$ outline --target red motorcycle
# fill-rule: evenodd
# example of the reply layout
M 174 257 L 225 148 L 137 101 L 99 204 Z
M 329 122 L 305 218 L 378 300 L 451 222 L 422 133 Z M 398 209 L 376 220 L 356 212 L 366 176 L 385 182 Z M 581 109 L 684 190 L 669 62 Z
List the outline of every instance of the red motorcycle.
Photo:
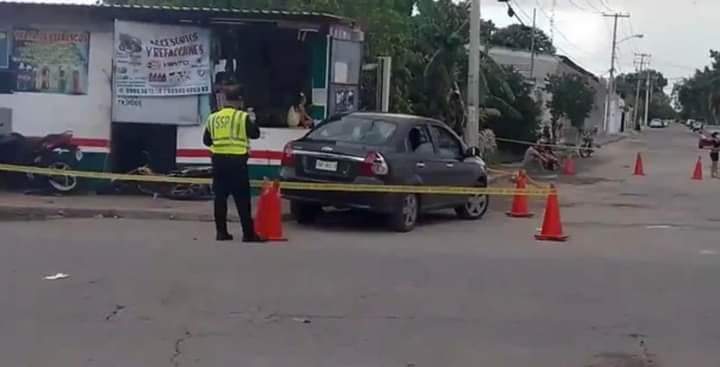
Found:
M 66 170 L 74 170 L 83 157 L 82 152 L 78 146 L 72 142 L 73 135 L 70 130 L 59 134 L 50 134 L 40 138 L 29 138 L 17 133 L 0 136 L 0 163 Z M 76 189 L 78 185 L 77 177 L 69 175 L 38 175 L 29 173 L 24 175 L 31 187 L 38 188 L 43 186 L 60 193 L 68 193 Z M 11 175 L 11 181 L 18 185 L 17 175 Z

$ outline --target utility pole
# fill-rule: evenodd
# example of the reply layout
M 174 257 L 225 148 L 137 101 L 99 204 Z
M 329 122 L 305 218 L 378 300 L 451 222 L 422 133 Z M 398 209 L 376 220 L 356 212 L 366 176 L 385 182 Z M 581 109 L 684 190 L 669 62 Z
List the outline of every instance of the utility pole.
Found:
M 645 59 L 650 57 L 650 55 L 645 53 L 640 53 L 635 56 L 640 58 L 639 67 L 636 72 L 637 78 L 635 101 L 633 111 L 633 119 L 634 127 L 636 131 L 640 131 L 641 129 L 640 123 L 638 117 L 638 111 L 640 110 L 639 99 L 640 98 L 641 76 L 645 63 Z
M 650 61 L 648 60 L 646 72 L 647 76 L 646 85 L 645 107 L 644 116 L 644 126 L 648 126 L 649 101 L 650 95 L 651 80 L 650 73 L 650 69 L 649 67 Z
M 630 18 L 629 14 L 616 13 L 612 14 L 603 13 L 603 17 L 610 17 L 614 18 L 613 34 L 611 56 L 611 64 L 609 72 L 608 88 L 607 89 L 605 105 L 605 111 L 603 123 L 603 130 L 607 131 L 609 127 L 611 97 L 614 98 L 615 94 L 615 83 L 614 78 L 617 41 L 617 36 L 618 18 Z
M 481 19 L 480 0 L 472 0 L 470 12 L 470 43 L 469 56 L 468 79 L 468 120 L 466 125 L 465 138 L 465 142 L 471 147 L 477 147 L 479 144 L 479 101 L 480 45 L 480 25 Z
M 533 88 L 535 88 L 536 81 L 534 75 L 535 53 L 536 31 L 536 14 L 537 10 L 535 7 L 533 10 L 533 17 L 531 41 L 531 54 L 530 73 L 530 77 L 533 84 Z

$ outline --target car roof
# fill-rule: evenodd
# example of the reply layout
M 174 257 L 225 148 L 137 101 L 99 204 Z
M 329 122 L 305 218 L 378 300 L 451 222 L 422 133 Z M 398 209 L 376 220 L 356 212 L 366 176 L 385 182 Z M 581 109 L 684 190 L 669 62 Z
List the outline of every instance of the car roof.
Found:
M 392 113 L 374 112 L 354 112 L 345 116 L 350 116 L 368 119 L 383 119 L 397 123 L 402 124 L 406 123 L 408 124 L 415 123 L 419 120 L 438 123 L 442 123 L 441 121 L 431 118 L 422 116 L 407 114 Z

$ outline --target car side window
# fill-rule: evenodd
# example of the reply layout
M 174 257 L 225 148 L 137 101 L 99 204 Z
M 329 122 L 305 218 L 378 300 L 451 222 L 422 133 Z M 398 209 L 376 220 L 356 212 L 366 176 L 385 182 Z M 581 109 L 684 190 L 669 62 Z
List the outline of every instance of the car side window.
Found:
M 436 126 L 431 126 L 436 145 L 438 149 L 438 153 L 437 154 L 443 158 L 450 159 L 462 159 L 462 145 L 450 132 L 443 128 Z
M 409 133 L 406 142 L 407 147 L 407 151 L 419 154 L 433 154 L 434 150 L 430 136 L 425 126 L 418 125 L 412 128 Z

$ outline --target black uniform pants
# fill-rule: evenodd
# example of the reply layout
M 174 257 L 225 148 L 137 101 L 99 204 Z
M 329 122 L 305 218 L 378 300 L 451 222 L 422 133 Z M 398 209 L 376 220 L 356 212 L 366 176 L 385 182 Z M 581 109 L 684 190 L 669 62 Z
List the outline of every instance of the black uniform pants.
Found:
M 244 236 L 249 237 L 254 235 L 254 229 L 251 211 L 251 193 L 250 189 L 248 167 L 247 163 L 248 159 L 247 155 L 212 155 L 213 177 L 214 203 L 214 214 L 217 233 L 227 233 L 227 201 L 229 196 L 233 197 L 241 222 Z

